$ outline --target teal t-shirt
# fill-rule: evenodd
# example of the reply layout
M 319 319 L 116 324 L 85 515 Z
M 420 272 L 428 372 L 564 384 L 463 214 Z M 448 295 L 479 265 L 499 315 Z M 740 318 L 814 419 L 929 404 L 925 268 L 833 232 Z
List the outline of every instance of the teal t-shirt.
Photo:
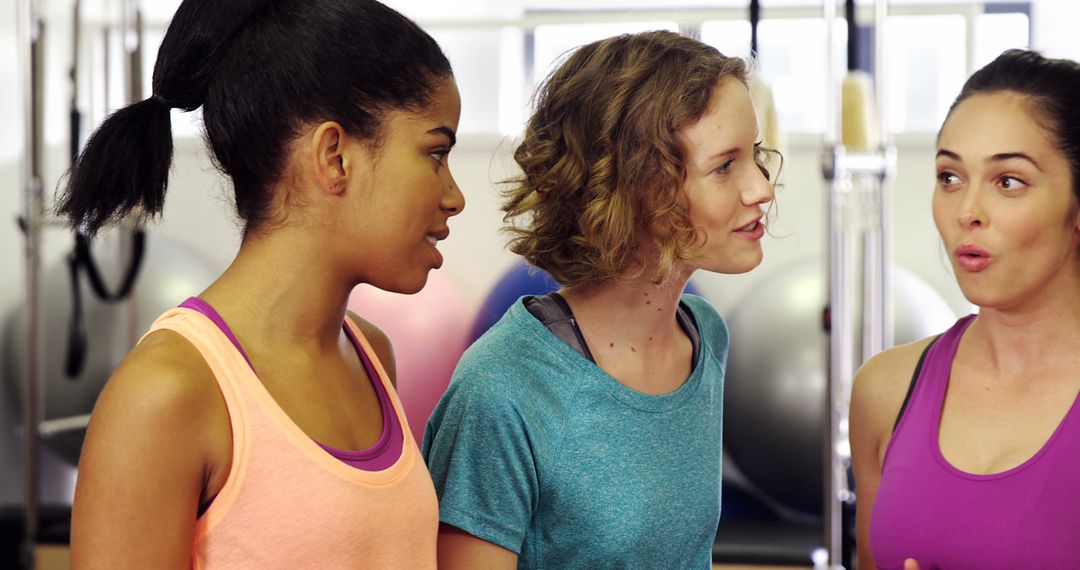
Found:
M 728 345 L 727 326 L 707 301 L 687 294 L 682 299 L 696 320 L 702 343 L 691 377 L 675 392 L 658 396 L 642 394 L 624 386 L 550 332 L 518 300 L 492 328 L 465 352 L 449 385 L 426 425 L 423 449 L 440 501 L 440 521 L 519 554 L 519 568 L 708 568 L 720 513 L 723 379 Z

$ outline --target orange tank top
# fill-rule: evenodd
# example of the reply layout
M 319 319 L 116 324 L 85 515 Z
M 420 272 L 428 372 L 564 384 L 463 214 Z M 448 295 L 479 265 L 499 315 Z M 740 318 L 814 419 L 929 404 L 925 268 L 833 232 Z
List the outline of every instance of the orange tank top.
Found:
M 216 378 L 228 410 L 231 425 L 233 454 L 228 478 L 211 505 L 197 521 L 193 549 L 193 564 L 195 569 L 236 568 L 406 568 L 411 569 L 436 568 L 438 505 L 432 481 L 409 429 L 404 429 L 404 446 L 397 461 L 383 471 L 367 471 L 350 466 L 333 457 L 295 425 L 269 394 L 239 351 L 211 319 L 191 309 L 177 308 L 162 314 L 149 331 L 168 329 L 180 334 L 198 349 Z M 400 402 L 369 342 L 349 318 L 345 321 L 374 366 L 402 426 L 408 425 Z

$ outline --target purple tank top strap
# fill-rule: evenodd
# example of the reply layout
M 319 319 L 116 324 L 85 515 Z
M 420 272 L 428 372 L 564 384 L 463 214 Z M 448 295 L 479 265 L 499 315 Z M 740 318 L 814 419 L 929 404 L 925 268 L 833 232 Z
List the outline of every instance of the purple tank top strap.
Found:
M 179 307 L 192 309 L 207 317 L 221 330 L 237 349 L 251 368 L 255 369 L 250 359 L 228 325 L 216 310 L 206 302 L 200 298 L 196 297 L 190 297 L 179 305 Z
M 394 464 L 400 456 L 404 440 L 404 433 L 389 396 L 378 375 L 371 361 L 350 328 L 345 325 L 344 330 L 355 348 L 378 395 L 383 419 L 383 425 L 380 437 L 372 447 L 360 451 L 342 450 L 317 442 L 322 448 L 336 458 L 352 466 L 369 470 L 383 470 Z
M 907 418 L 911 416 L 919 416 L 914 429 L 931 429 L 927 421 L 933 421 L 939 413 L 944 397 L 954 357 L 963 334 L 974 320 L 977 315 L 968 315 L 958 320 L 953 326 L 934 341 L 927 351 L 920 370 L 916 377 L 908 399 L 904 405 L 904 410 L 894 429 L 894 436 L 902 430 L 905 424 L 910 423 Z M 889 460 L 887 451 L 885 461 Z
M 394 464 L 400 456 L 404 440 L 403 430 L 390 397 L 370 359 L 349 327 L 343 323 L 343 328 L 360 359 L 377 395 L 383 419 L 383 424 L 379 439 L 369 448 L 362 450 L 342 450 L 314 441 L 332 456 L 353 467 L 370 471 L 384 470 Z M 210 304 L 198 297 L 190 297 L 178 306 L 194 310 L 207 317 L 226 335 L 255 373 L 255 367 L 234 334 L 221 316 Z

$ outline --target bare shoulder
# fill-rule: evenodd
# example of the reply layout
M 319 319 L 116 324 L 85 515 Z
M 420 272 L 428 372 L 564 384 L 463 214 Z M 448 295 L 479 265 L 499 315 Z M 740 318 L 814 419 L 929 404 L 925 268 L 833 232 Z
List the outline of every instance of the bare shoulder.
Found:
M 157 458 L 142 467 L 147 470 L 171 469 L 181 473 L 184 469 L 199 473 L 200 481 L 205 472 L 226 472 L 231 459 L 231 433 L 227 408 L 212 372 L 197 349 L 176 332 L 158 331 L 151 334 L 132 350 L 105 385 L 92 413 L 81 463 L 109 471 L 113 462 L 130 465 L 147 457 Z M 162 449 L 173 450 L 161 456 Z
M 874 356 L 861 367 L 856 376 L 857 380 L 866 383 L 890 383 L 903 380 L 906 389 L 906 381 L 909 380 L 919 359 L 926 348 L 936 337 L 928 337 L 920 340 L 888 349 Z
M 935 337 L 930 337 L 892 348 L 877 354 L 864 364 L 857 373 L 854 382 L 851 400 L 852 430 L 865 430 L 876 437 L 887 437 L 899 413 L 911 382 L 914 371 L 922 354 Z
M 122 362 L 108 382 L 101 398 L 121 401 L 129 409 L 136 410 L 149 408 L 156 413 L 177 413 L 190 417 L 190 413 L 204 409 L 221 398 L 212 372 L 197 349 L 179 334 L 165 330 L 152 333 L 136 346 Z
M 386 371 L 392 384 L 396 387 L 396 361 L 393 346 L 387 335 L 379 327 L 351 311 L 347 311 L 347 316 L 361 331 L 371 345 L 383 367 Z
M 94 407 L 83 448 L 73 510 L 72 539 L 73 564 L 82 567 L 188 567 L 197 508 L 213 495 L 226 474 L 231 451 L 227 409 L 209 367 L 195 347 L 173 331 L 155 331 L 132 350 L 106 384 Z
M 228 412 L 212 372 L 197 349 L 179 334 L 168 330 L 153 332 L 130 352 L 107 382 L 96 404 L 89 426 L 88 438 L 102 435 L 109 439 L 121 437 L 130 443 L 151 446 L 158 445 L 183 446 L 203 452 L 205 461 L 214 455 L 209 447 L 229 441 Z
M 132 350 L 109 379 L 97 401 L 88 428 L 87 438 L 97 444 L 103 438 L 108 441 L 123 441 L 130 447 L 180 446 L 199 455 L 199 459 L 208 467 L 227 467 L 231 453 L 231 431 L 229 427 L 228 411 L 213 373 L 198 350 L 178 333 L 165 330 L 150 334 Z
M 876 355 L 866 362 L 857 372 L 855 382 L 856 386 L 863 385 L 874 393 L 889 392 L 898 388 L 906 392 L 908 385 L 919 359 L 926 348 L 936 337 L 928 337 L 920 340 L 888 349 Z

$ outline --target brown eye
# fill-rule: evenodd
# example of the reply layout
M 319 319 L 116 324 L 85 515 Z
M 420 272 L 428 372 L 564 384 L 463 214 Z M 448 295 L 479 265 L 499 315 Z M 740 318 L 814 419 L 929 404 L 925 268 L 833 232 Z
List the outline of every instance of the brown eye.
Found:
M 1027 185 L 1024 181 L 1012 176 L 1003 176 L 998 179 L 998 184 L 1002 189 L 1013 192 L 1018 191 L 1027 186 Z
M 945 171 L 938 173 L 936 177 L 939 184 L 944 186 L 948 186 L 953 185 L 959 183 L 959 176 L 953 173 Z

